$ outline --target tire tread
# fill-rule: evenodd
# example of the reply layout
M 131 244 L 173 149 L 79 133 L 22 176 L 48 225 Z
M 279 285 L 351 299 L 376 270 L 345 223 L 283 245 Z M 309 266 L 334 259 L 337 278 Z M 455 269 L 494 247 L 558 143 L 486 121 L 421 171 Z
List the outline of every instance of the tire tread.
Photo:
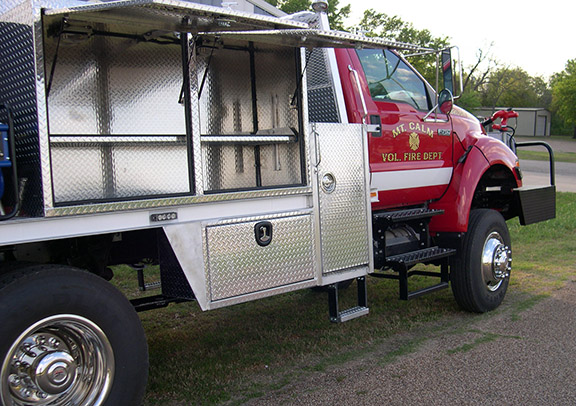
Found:
M 509 235 L 506 224 L 501 214 L 494 210 L 488 209 L 476 209 L 471 211 L 469 219 L 468 231 L 465 236 L 460 254 L 454 260 L 450 276 L 452 290 L 456 301 L 461 308 L 468 311 L 478 313 L 483 313 L 492 310 L 498 306 L 503 298 L 508 283 L 507 279 L 499 290 L 495 293 L 502 296 L 496 299 L 493 303 L 489 303 L 481 296 L 483 292 L 479 292 L 479 286 L 476 286 L 477 282 L 474 278 L 478 276 L 469 268 L 472 260 L 471 255 L 474 248 L 473 245 L 478 243 L 475 233 L 477 229 L 484 227 L 484 223 L 488 223 L 496 225 L 503 225 L 505 233 L 504 238 L 509 240 Z

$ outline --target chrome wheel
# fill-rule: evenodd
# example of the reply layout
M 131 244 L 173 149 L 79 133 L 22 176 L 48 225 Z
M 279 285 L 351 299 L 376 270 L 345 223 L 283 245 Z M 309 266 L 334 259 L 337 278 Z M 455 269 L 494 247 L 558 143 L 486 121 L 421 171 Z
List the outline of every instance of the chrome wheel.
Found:
M 497 232 L 492 232 L 487 237 L 482 250 L 481 269 L 482 278 L 486 287 L 489 291 L 496 291 L 507 277 L 510 275 L 511 267 L 511 249 L 505 244 L 501 235 Z
M 474 312 L 483 313 L 497 308 L 502 302 L 506 294 L 510 279 L 512 257 L 511 252 L 511 239 L 505 220 L 501 213 L 490 209 L 473 209 L 470 214 L 468 229 L 462 241 L 461 248 L 451 267 L 450 274 L 451 286 L 456 300 L 463 309 Z
M 1 398 L 5 405 L 23 406 L 42 405 L 86 405 L 95 406 L 102 405 L 110 390 L 115 368 L 112 346 L 104 333 L 96 324 L 85 318 L 77 315 L 65 314 L 45 318 L 30 326 L 13 343 L 2 364 L 1 387 Z

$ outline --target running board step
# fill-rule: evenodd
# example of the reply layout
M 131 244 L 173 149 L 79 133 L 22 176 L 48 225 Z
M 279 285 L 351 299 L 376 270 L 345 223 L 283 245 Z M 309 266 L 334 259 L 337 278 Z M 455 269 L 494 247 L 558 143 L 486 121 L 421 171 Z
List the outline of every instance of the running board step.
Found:
M 411 252 L 396 255 L 386 258 L 386 265 L 398 272 L 403 269 L 404 270 L 419 263 L 424 263 L 448 257 L 456 253 L 455 249 L 436 247 L 437 246 Z
M 434 216 L 443 214 L 445 212 L 442 210 L 431 209 L 423 208 L 418 208 L 414 209 L 410 209 L 386 212 L 374 213 L 373 217 L 377 221 L 384 221 L 390 224 L 395 223 L 429 218 Z
M 370 312 L 368 307 L 361 306 L 357 306 L 343 311 L 339 313 L 338 320 L 337 318 L 336 322 L 345 322 L 352 319 L 366 315 Z
M 386 264 L 398 274 L 380 273 L 372 273 L 371 276 L 389 279 L 399 280 L 399 296 L 400 300 L 408 300 L 449 287 L 449 257 L 457 252 L 454 249 L 435 247 L 430 248 L 398 255 L 387 258 Z M 410 292 L 408 288 L 408 278 L 415 275 L 434 277 L 440 278 L 440 283 L 414 291 Z M 440 272 L 433 272 L 416 270 L 412 271 L 407 270 L 412 266 L 419 263 L 431 262 L 432 261 L 440 261 Z
M 336 323 L 345 322 L 358 317 L 366 315 L 370 312 L 367 306 L 367 298 L 366 277 L 360 277 L 356 279 L 357 283 L 358 305 L 354 307 L 341 311 L 339 310 L 338 297 L 338 284 L 336 283 L 328 286 L 329 311 L 330 321 Z

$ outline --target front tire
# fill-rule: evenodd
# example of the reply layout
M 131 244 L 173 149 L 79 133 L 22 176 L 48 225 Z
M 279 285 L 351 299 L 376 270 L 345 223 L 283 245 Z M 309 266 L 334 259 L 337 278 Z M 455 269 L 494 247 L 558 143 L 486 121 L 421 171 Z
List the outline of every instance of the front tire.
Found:
M 147 378 L 148 360 L 146 340 L 138 317 L 130 303 L 118 290 L 98 276 L 71 267 L 44 265 L 29 267 L 3 275 L 0 279 L 0 319 L 3 323 L 0 338 L 0 404 L 17 406 L 30 405 L 64 405 L 73 404 L 91 406 L 116 405 L 141 405 Z
M 464 309 L 472 312 L 483 313 L 497 308 L 503 300 L 506 293 L 509 282 L 511 267 L 511 241 L 508 229 L 505 221 L 501 214 L 496 211 L 488 209 L 477 209 L 470 212 L 468 231 L 464 238 L 461 253 L 454 262 L 451 272 L 451 285 L 454 296 L 458 304 Z

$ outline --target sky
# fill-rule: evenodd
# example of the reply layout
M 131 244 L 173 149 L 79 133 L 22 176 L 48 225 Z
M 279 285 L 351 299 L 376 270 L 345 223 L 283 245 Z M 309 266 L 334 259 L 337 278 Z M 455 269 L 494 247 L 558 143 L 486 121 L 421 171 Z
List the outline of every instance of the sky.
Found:
M 435 1 L 410 0 L 339 0 L 339 5 L 352 4 L 352 14 L 348 23 L 360 20 L 364 10 L 371 8 L 375 10 L 392 16 L 396 15 L 405 21 L 410 22 L 418 29 L 429 29 L 433 36 L 441 37 L 448 36 L 451 44 L 459 47 L 463 65 L 468 66 L 476 63 L 478 48 L 488 50 L 492 43 L 491 54 L 504 65 L 520 67 L 532 76 L 542 76 L 546 79 L 554 73 L 561 72 L 569 59 L 576 59 L 576 4 L 571 1 L 559 0 L 532 1 L 528 0 L 483 0 L 478 2 L 450 0 Z

